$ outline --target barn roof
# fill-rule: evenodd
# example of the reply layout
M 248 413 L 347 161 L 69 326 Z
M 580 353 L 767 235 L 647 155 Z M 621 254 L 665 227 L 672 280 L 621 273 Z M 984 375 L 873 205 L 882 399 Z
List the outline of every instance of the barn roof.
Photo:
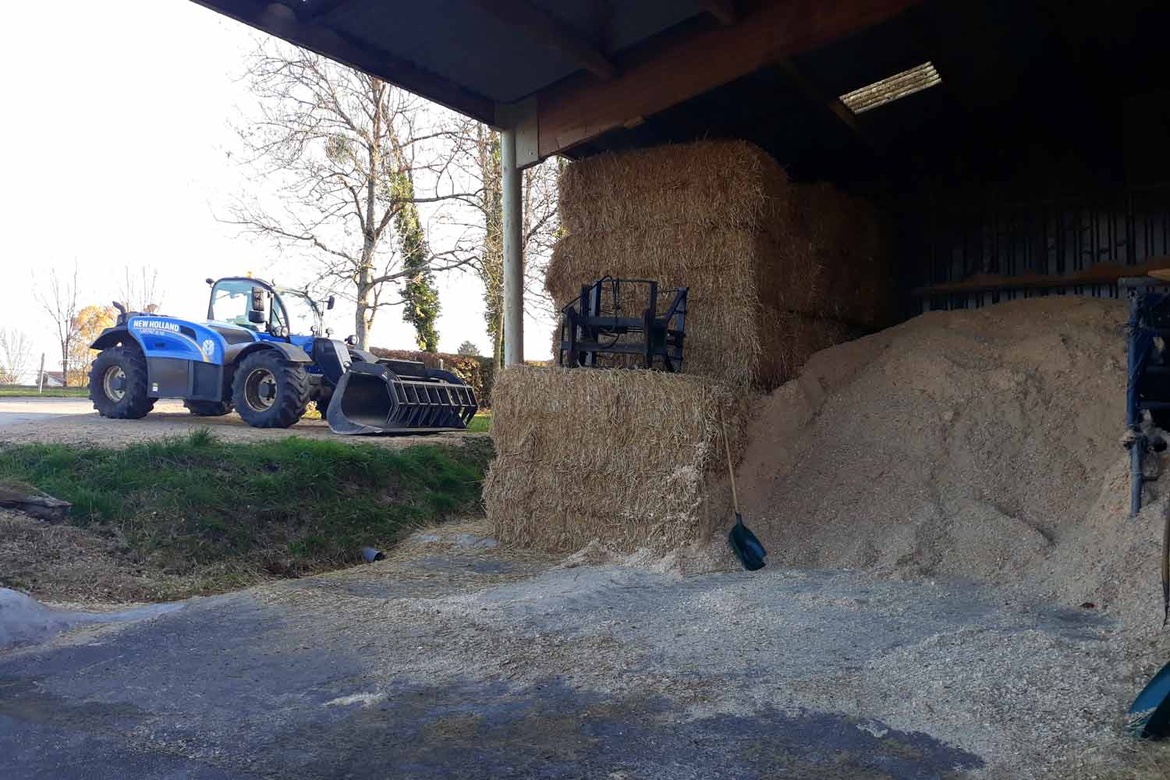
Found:
M 1061 143 L 1080 136 L 1091 151 L 1118 123 L 1124 97 L 1166 88 L 1170 51 L 1159 38 L 1170 22 L 1170 4 L 1140 0 L 1118 0 L 1107 7 L 1047 0 L 429 0 L 422 2 L 368 0 L 194 0 L 241 21 L 375 75 L 484 122 L 517 127 L 520 164 L 529 164 L 553 154 L 586 155 L 602 150 L 708 137 L 737 137 L 756 141 L 798 174 L 803 167 L 816 177 L 845 178 L 878 166 L 885 177 L 904 169 L 923 170 L 923 159 L 949 157 L 928 165 L 947 166 L 956 149 L 981 147 L 978 156 L 993 157 L 1025 136 Z M 978 172 L 984 161 L 965 163 Z
M 492 124 L 528 124 L 531 131 L 527 160 L 567 151 L 610 130 L 637 124 L 652 115 L 774 63 L 840 39 L 902 13 L 918 0 L 762 0 L 736 3 L 731 0 L 429 0 L 425 2 L 384 2 L 380 0 L 195 0 L 200 3 L 253 26 L 380 77 L 458 111 Z

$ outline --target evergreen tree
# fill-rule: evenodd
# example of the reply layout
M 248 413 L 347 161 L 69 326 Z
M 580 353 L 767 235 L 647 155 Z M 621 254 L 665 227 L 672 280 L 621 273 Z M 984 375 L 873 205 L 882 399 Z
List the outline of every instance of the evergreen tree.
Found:
M 438 346 L 437 320 L 441 309 L 439 295 L 430 266 L 430 253 L 414 199 L 413 177 L 408 169 L 397 175 L 395 185 L 397 198 L 403 205 L 395 217 L 396 227 L 403 259 L 403 270 L 408 272 L 402 287 L 403 309 L 403 319 L 415 327 L 417 347 L 424 352 L 437 352 Z

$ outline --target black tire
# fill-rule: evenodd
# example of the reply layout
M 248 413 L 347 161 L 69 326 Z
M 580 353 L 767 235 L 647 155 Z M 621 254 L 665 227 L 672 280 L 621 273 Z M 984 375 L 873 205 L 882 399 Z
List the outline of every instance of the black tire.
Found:
M 155 399 L 148 397 L 147 368 L 146 360 L 140 350 L 131 346 L 117 346 L 102 350 L 92 364 L 89 376 L 89 396 L 95 408 L 102 417 L 117 419 L 139 419 L 147 415 L 154 407 Z
M 233 405 L 231 401 L 186 400 L 182 404 L 194 415 L 204 417 L 214 417 L 223 416 L 230 413 L 233 409 Z
M 287 428 L 299 421 L 306 410 L 310 395 L 308 373 L 303 365 L 288 361 L 274 349 L 263 349 L 247 356 L 236 368 L 232 390 L 232 400 L 240 416 L 252 427 L 265 428 Z

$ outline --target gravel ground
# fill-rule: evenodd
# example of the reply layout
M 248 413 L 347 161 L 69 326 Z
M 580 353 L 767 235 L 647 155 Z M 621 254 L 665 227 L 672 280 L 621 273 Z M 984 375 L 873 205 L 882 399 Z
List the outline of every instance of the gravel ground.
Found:
M 613 566 L 567 566 L 546 557 L 477 546 L 474 525 L 416 537 L 382 563 L 186 603 L 183 609 L 138 623 L 83 628 L 50 642 L 0 654 L 0 775 L 115 778 L 131 774 L 190 777 L 761 778 L 1092 777 L 1121 750 L 1120 715 L 1134 691 L 1107 617 L 1030 602 L 985 585 L 879 581 L 851 572 L 781 570 L 680 576 Z
M 113 447 L 125 446 L 135 442 L 184 435 L 200 427 L 210 428 L 216 436 L 229 441 L 255 441 L 296 436 L 304 438 L 325 438 L 336 441 L 373 443 L 381 446 L 402 447 L 423 443 L 455 443 L 467 437 L 488 435 L 472 433 L 448 433 L 402 436 L 341 436 L 332 434 L 323 420 L 304 420 L 289 429 L 257 429 L 249 427 L 235 413 L 222 417 L 197 417 L 192 415 L 177 401 L 158 401 L 154 411 L 141 420 L 116 420 L 100 418 L 95 412 L 83 415 L 47 416 L 40 420 L 16 423 L 0 427 L 0 442 L 24 443 L 43 442 L 98 445 Z

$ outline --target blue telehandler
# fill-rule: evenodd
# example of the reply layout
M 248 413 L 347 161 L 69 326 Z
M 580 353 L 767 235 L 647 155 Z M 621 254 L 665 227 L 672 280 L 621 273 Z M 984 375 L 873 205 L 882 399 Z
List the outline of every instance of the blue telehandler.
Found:
M 304 292 L 278 287 L 250 276 L 206 280 L 212 288 L 206 323 L 129 310 L 117 302 L 117 324 L 103 331 L 90 347 L 99 351 L 90 370 L 90 399 L 102 417 L 137 420 L 150 412 L 158 398 L 182 399 L 190 413 L 201 416 L 221 416 L 236 410 L 248 425 L 261 428 L 287 428 L 300 420 L 310 403 L 315 403 L 334 432 L 344 434 L 402 433 L 464 429 L 478 408 L 473 390 L 456 375 L 412 361 L 384 360 L 324 333 L 321 306 Z M 324 307 L 333 308 L 332 296 Z

